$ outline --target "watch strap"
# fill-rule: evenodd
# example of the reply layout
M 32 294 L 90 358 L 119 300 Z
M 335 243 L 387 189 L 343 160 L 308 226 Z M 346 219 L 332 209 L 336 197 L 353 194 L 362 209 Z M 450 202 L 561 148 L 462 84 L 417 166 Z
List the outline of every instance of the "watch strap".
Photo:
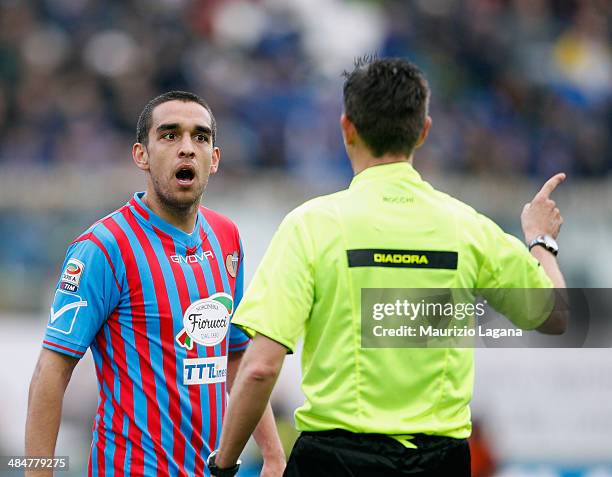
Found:
M 553 246 L 553 245 L 548 243 L 545 236 L 538 236 L 529 243 L 528 248 L 530 252 L 535 246 L 540 246 L 544 247 L 547 251 L 551 252 L 554 256 L 558 256 L 558 248 Z
M 239 469 L 241 464 L 240 460 L 232 467 L 222 469 L 216 466 L 215 461 L 216 456 L 218 451 L 214 450 L 209 456 L 207 460 L 207 465 L 212 476 L 219 477 L 234 477 L 237 473 Z

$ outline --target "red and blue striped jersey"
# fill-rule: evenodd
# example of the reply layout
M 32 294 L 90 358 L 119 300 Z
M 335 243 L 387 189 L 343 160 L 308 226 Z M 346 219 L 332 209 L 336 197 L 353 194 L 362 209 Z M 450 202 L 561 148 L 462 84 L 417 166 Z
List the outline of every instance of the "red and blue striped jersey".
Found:
M 91 347 L 99 386 L 98 410 L 94 420 L 89 475 L 189 475 L 207 475 L 205 460 L 218 443 L 226 401 L 227 352 L 243 350 L 248 344 L 249 338 L 229 322 L 243 294 L 243 251 L 237 227 L 228 218 L 201 206 L 193 233 L 185 233 L 156 216 L 142 201 L 143 193 L 137 193 L 126 205 L 93 225 L 69 247 L 55 295 L 43 344 L 45 348 L 79 358 Z

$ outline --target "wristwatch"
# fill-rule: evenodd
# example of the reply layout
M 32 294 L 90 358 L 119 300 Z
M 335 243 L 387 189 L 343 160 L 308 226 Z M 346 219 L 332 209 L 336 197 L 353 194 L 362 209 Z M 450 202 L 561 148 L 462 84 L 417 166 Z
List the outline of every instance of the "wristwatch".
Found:
M 218 450 L 214 450 L 209 456 L 207 460 L 207 465 L 209 469 L 212 476 L 221 477 L 232 477 L 236 475 L 241 465 L 241 461 L 239 459 L 234 466 L 227 468 L 222 469 L 216 466 L 215 460 Z
M 534 246 L 541 246 L 556 256 L 558 255 L 559 248 L 557 243 L 555 239 L 550 235 L 546 234 L 547 235 L 539 235 L 529 243 L 528 247 L 530 252 Z

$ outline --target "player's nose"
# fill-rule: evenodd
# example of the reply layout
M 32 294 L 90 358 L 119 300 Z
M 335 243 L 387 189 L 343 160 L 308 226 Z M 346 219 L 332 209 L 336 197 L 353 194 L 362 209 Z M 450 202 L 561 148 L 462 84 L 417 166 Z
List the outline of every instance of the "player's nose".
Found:
M 179 149 L 179 157 L 195 157 L 195 148 L 192 139 L 189 135 L 185 135 L 182 139 Z

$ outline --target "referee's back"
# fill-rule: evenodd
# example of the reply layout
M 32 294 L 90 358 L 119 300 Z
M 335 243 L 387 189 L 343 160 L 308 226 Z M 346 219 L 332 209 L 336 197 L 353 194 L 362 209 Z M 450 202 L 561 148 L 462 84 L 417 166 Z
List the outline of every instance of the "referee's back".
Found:
M 300 431 L 317 431 L 341 428 L 352 432 L 386 434 L 400 438 L 408 434 L 423 433 L 459 438 L 468 437 L 471 429 L 469 405 L 473 384 L 473 350 L 462 348 L 363 348 L 361 341 L 361 291 L 365 288 L 530 288 L 551 287 L 550 281 L 537 262 L 518 239 L 505 233 L 491 221 L 459 201 L 432 188 L 407 161 L 371 167 L 357 175 L 347 190 L 307 202 L 286 217 L 270 246 L 234 322 L 257 331 L 294 350 L 300 335 L 304 336 L 302 363 L 305 404 L 296 411 L 296 424 Z M 266 319 L 258 320 L 255 314 L 265 301 Z M 517 315 L 517 325 L 533 329 L 541 323 L 522 323 Z

